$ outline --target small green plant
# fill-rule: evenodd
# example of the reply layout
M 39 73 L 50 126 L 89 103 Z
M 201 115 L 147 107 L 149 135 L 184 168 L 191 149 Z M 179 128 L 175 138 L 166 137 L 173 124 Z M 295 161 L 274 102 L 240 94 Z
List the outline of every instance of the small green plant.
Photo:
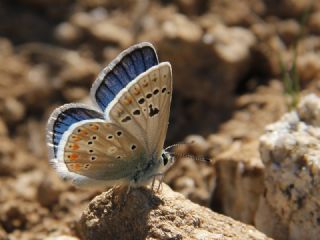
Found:
M 288 108 L 290 110 L 296 108 L 299 101 L 300 95 L 300 77 L 297 68 L 298 46 L 299 42 L 304 37 L 306 24 L 311 12 L 313 4 L 312 0 L 308 8 L 305 9 L 302 15 L 300 22 L 300 31 L 293 44 L 291 48 L 292 54 L 292 60 L 290 64 L 285 64 L 283 60 L 280 55 L 280 64 L 282 79 L 284 86 L 284 94 L 286 95 Z

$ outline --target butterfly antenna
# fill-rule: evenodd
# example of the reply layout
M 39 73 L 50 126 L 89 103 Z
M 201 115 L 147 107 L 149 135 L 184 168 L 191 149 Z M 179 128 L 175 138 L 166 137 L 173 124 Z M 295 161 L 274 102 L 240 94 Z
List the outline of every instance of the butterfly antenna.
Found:
M 211 162 L 211 159 L 207 157 L 201 156 L 197 156 L 190 154 L 174 154 L 173 152 L 173 156 L 176 157 L 182 158 L 185 157 L 192 158 L 194 160 L 198 161 Z
M 193 159 L 197 161 L 201 161 L 210 162 L 212 161 L 207 157 L 201 156 L 197 156 L 190 154 L 180 154 L 173 151 L 171 150 L 174 148 L 181 146 L 189 145 L 194 143 L 193 141 L 189 143 L 179 143 L 171 145 L 165 148 L 165 151 L 169 152 L 172 156 L 176 158 L 179 157 L 179 158 L 188 157 Z
M 178 144 L 174 144 L 169 146 L 165 148 L 165 151 L 169 151 L 174 148 L 177 147 L 185 145 L 187 145 L 187 143 L 176 143 Z

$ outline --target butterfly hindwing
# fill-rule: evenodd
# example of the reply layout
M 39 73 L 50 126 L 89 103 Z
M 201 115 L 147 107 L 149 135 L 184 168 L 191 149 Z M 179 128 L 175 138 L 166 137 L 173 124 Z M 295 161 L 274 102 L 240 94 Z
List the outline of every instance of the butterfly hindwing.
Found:
M 138 165 L 138 161 L 145 156 L 145 151 L 142 145 L 130 134 L 124 129 L 112 123 L 109 123 L 102 120 L 86 120 L 74 125 L 70 131 L 64 136 L 59 147 L 58 156 L 59 159 L 63 159 L 64 163 L 69 171 L 74 173 L 94 179 L 107 181 L 112 180 L 130 179 L 134 168 Z
M 64 132 L 68 130 L 73 124 L 83 120 L 94 119 L 94 118 L 103 119 L 103 114 L 83 104 L 67 104 L 55 109 L 51 115 L 48 121 L 47 134 L 47 142 L 49 146 L 50 158 L 55 158 L 57 153 L 57 149 L 60 141 Z
M 155 50 L 151 44 L 145 42 L 133 46 L 124 51 L 103 70 L 99 75 L 97 79 L 94 83 L 91 89 L 91 95 L 93 99 L 98 106 L 103 111 L 121 90 L 122 89 L 127 86 L 127 84 L 136 78 L 136 77 L 150 68 L 158 64 L 158 58 Z
M 122 127 L 144 144 L 147 151 L 150 155 L 155 154 L 158 158 L 163 148 L 165 135 L 167 130 L 172 92 L 172 80 L 171 65 L 165 62 L 151 68 L 147 71 L 137 77 L 134 81 L 129 84 L 127 88 L 122 90 L 117 98 L 110 104 L 110 108 L 107 108 L 106 113 L 109 113 L 106 117 Z

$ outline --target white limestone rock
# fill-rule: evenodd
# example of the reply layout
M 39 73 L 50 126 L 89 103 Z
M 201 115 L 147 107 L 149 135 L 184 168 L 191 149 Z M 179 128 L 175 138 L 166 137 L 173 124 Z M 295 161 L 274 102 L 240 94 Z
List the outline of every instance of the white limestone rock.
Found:
M 265 193 L 260 200 L 260 205 L 255 218 L 255 223 L 258 228 L 270 236 L 279 239 L 319 239 L 320 233 L 320 98 L 314 95 L 307 95 L 301 102 L 296 110 L 286 114 L 277 122 L 268 126 L 265 133 L 260 140 L 260 152 L 262 160 L 265 165 Z M 275 217 L 270 219 L 265 213 L 267 208 Z M 279 226 L 283 229 L 282 233 L 279 232 Z M 283 232 L 287 232 L 284 236 Z

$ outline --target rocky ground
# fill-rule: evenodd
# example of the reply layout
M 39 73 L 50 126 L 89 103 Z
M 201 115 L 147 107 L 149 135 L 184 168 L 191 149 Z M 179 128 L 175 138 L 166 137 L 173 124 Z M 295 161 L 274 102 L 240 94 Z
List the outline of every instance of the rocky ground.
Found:
M 0 225 L 0 239 L 40 239 L 65 235 L 76 238 L 81 238 L 83 230 L 79 220 L 90 201 L 100 192 L 78 189 L 59 179 L 48 163 L 45 141 L 45 127 L 48 116 L 55 107 L 68 102 L 89 102 L 88 93 L 91 85 L 101 69 L 105 66 L 122 50 L 137 42 L 150 41 L 156 46 L 161 61 L 169 61 L 173 64 L 174 89 L 167 145 L 179 142 L 194 142 L 176 150 L 182 155 L 191 154 L 212 159 L 210 164 L 187 157 L 180 157 L 165 177 L 165 181 L 172 189 L 181 193 L 189 199 L 245 223 L 251 224 L 274 239 L 295 239 L 299 221 L 307 225 L 310 220 L 316 235 L 319 224 L 319 201 L 315 199 L 318 193 L 302 183 L 291 178 L 286 186 L 277 185 L 284 173 L 273 170 L 275 158 L 261 157 L 259 150 L 259 139 L 267 125 L 279 120 L 288 110 L 288 99 L 283 86 L 283 73 L 295 63 L 297 76 L 301 79 L 301 97 L 311 92 L 318 94 L 320 87 L 320 2 L 300 0 L 269 1 L 264 0 L 216 0 L 134 1 L 126 0 L 74 1 L 58 0 L 23 0 L 15 1 L 5 0 L 0 2 Z M 261 152 L 273 152 L 272 141 L 265 139 L 260 148 Z M 318 169 L 313 166 L 315 176 L 311 186 L 318 186 Z M 306 200 L 296 209 L 296 198 L 302 194 Z M 265 223 L 274 218 L 279 223 L 267 228 Z M 285 158 L 283 172 L 293 168 Z M 287 207 L 282 208 L 271 204 L 274 199 Z M 307 123 L 314 127 L 320 126 L 315 123 L 308 118 Z M 292 197 L 285 200 L 281 193 L 286 192 Z M 313 155 L 311 149 L 306 158 L 308 162 Z M 272 131 L 280 131 L 275 126 Z M 278 215 L 285 215 L 284 220 Z M 297 140 L 299 146 L 304 144 Z M 303 193 L 301 185 L 307 192 Z M 281 151 L 288 150 L 284 146 Z

